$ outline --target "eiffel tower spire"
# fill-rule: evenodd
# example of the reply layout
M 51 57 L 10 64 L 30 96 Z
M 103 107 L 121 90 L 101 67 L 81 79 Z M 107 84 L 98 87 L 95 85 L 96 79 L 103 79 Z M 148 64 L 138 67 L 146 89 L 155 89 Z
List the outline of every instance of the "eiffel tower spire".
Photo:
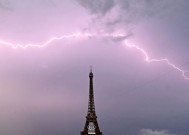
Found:
M 97 118 L 95 110 L 94 98 L 93 85 L 93 78 L 92 67 L 90 68 L 89 79 L 89 97 L 88 108 L 88 112 L 86 118 L 86 122 L 84 128 L 84 129 L 81 133 L 81 135 L 92 135 L 90 134 L 98 135 L 102 135 L 102 131 L 101 133 L 98 125 Z

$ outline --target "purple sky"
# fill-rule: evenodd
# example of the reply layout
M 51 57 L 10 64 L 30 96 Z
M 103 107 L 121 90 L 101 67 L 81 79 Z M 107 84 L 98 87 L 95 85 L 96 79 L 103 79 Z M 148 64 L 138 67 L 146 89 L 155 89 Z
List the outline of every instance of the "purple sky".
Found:
M 0 41 L 6 41 L 14 44 L 18 43 L 24 45 L 30 43 L 35 44 L 39 44 L 43 43 L 53 36 L 58 37 L 80 31 L 81 32 L 95 33 L 100 36 L 84 38 L 76 38 L 57 40 L 42 48 L 32 47 L 24 49 L 20 48 L 15 49 L 4 44 L 0 44 L 0 63 L 0 135 L 78 135 L 83 128 L 87 111 L 89 78 L 88 77 L 90 64 L 93 66 L 96 111 L 100 128 L 105 135 L 188 135 L 189 113 L 189 80 L 184 79 L 181 73 L 164 62 L 147 63 L 143 54 L 138 50 L 125 46 L 124 41 L 134 44 L 146 50 L 150 58 L 168 58 L 170 62 L 176 65 L 183 70 L 189 70 L 189 37 L 188 39 L 189 31 L 188 27 L 189 23 L 189 4 L 188 0 L 31 0 L 0 0 Z M 125 39 L 113 40 L 109 37 L 104 37 L 100 35 L 109 34 L 122 33 L 129 37 Z

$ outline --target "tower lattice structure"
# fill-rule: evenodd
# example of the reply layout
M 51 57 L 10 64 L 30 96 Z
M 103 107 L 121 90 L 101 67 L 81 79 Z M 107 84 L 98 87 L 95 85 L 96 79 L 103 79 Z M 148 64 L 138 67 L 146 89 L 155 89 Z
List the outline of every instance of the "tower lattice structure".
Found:
M 98 125 L 97 118 L 95 110 L 94 98 L 93 85 L 93 77 L 92 68 L 89 74 L 89 97 L 88 106 L 88 110 L 86 118 L 85 127 L 84 125 L 84 129 L 85 130 L 81 131 L 81 135 L 93 135 L 91 134 L 98 135 L 102 135 L 102 131 L 101 133 L 99 126 Z

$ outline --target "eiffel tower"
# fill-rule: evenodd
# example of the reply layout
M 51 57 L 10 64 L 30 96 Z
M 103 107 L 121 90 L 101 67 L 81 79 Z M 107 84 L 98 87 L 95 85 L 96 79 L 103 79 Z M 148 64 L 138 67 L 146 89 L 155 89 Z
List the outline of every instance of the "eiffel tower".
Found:
M 89 74 L 89 97 L 88 108 L 88 112 L 86 118 L 85 127 L 84 125 L 84 129 L 85 130 L 81 131 L 81 135 L 102 135 L 102 133 L 99 128 L 97 120 L 97 118 L 95 110 L 94 98 L 93 87 L 93 78 L 92 67 Z

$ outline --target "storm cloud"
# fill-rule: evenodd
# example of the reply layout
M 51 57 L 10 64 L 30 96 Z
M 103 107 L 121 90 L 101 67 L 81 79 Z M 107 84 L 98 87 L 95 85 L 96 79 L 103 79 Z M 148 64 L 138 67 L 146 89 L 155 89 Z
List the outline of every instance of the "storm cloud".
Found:
M 188 0 L 96 0 L 82 0 L 84 1 L 67 0 L 0 0 L 1 5 L 0 24 L 0 40 L 9 42 L 15 44 L 42 44 L 50 38 L 55 36 L 58 37 L 80 31 L 86 28 L 91 29 L 98 34 L 98 32 L 103 32 L 96 37 L 84 38 L 82 37 L 57 40 L 42 48 L 34 47 L 24 48 L 13 48 L 5 44 L 0 44 L 0 135 L 78 135 L 83 128 L 87 111 L 89 79 L 88 76 L 90 64 L 93 66 L 95 103 L 96 111 L 100 128 L 104 135 L 189 135 L 189 130 L 188 126 L 189 120 L 189 110 L 188 106 L 189 102 L 189 86 L 188 80 L 184 79 L 181 72 L 173 68 L 164 62 L 146 63 L 144 54 L 140 51 L 134 48 L 130 48 L 120 41 L 127 39 L 146 51 L 150 58 L 168 58 L 172 63 L 185 70 L 189 70 L 189 58 L 188 54 L 189 32 L 188 26 L 189 22 L 188 14 L 189 4 Z M 110 39 L 101 35 L 106 33 L 115 34 L 121 32 L 126 33 Z M 183 8 L 173 9 L 180 5 L 184 5 Z M 11 13 L 5 7 L 13 9 Z M 135 29 L 132 29 L 134 24 Z
M 135 25 L 139 22 L 145 21 L 147 19 L 151 18 L 155 16 L 167 15 L 172 11 L 178 8 L 180 8 L 180 3 L 176 0 L 94 0 L 96 1 L 90 0 L 77 0 L 78 2 L 82 6 L 89 11 L 93 17 L 94 21 L 93 22 L 98 26 L 101 31 L 105 30 L 106 31 L 118 31 L 125 32 L 126 34 L 132 30 L 134 26 Z M 124 26 L 124 31 L 123 29 Z

